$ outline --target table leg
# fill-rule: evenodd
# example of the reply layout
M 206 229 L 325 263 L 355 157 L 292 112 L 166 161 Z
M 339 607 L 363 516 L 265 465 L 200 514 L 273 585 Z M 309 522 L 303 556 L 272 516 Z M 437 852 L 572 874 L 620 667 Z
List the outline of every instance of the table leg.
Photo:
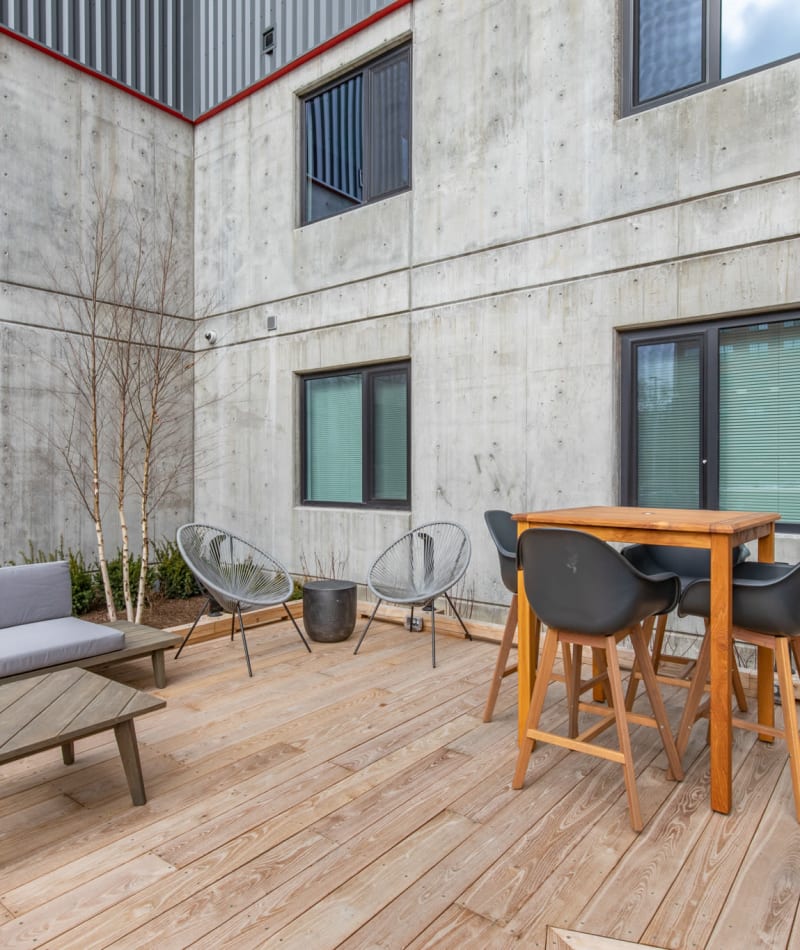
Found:
M 141 765 L 133 720 L 129 719 L 115 726 L 114 731 L 121 759 L 128 783 L 131 796 L 134 805 L 143 805 L 146 801 Z
M 152 664 L 154 676 L 154 681 L 157 688 L 166 688 L 165 650 L 155 650 L 152 655 Z
M 732 539 L 726 535 L 713 535 L 711 545 L 710 584 L 711 588 L 710 645 L 711 690 L 710 697 L 710 714 L 711 804 L 713 810 L 726 814 L 730 813 L 732 801 L 732 713 L 731 652 L 732 594 Z
M 759 723 L 770 727 L 774 727 L 774 679 L 773 668 L 774 660 L 773 653 L 769 648 L 757 647 L 757 659 L 758 719 Z M 759 562 L 774 562 L 774 531 L 758 540 L 758 558 Z M 773 742 L 775 737 L 764 734 L 759 734 L 759 739 L 764 742 Z

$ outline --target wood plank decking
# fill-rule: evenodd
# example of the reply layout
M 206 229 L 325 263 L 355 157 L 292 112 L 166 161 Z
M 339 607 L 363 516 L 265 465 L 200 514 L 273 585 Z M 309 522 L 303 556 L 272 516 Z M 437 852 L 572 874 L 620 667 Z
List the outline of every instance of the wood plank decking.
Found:
M 480 948 L 564 946 L 564 930 L 671 949 L 800 947 L 800 828 L 794 817 L 785 748 L 758 743 L 750 733 L 735 733 L 734 813 L 725 817 L 709 811 L 708 757 L 701 725 L 693 732 L 684 783 L 668 783 L 655 731 L 639 727 L 633 734 L 645 828 L 638 836 L 630 828 L 620 767 L 548 745 L 536 748 L 523 791 L 509 788 L 516 755 L 515 679 L 505 680 L 493 723 L 481 722 L 496 646 L 447 636 L 437 637 L 438 669 L 430 667 L 429 634 L 409 633 L 394 623 L 374 626 L 357 657 L 352 643 L 315 644 L 309 656 L 288 621 L 248 634 L 255 676 L 248 679 L 238 638 L 190 644 L 180 659 L 168 658 L 167 708 L 137 727 L 149 797 L 146 806 L 132 808 L 112 735 L 98 735 L 79 743 L 76 764 L 64 767 L 57 749 L 9 764 L 0 769 L 0 946 L 68 948 L 219 947 Z M 149 662 L 142 660 L 115 668 L 114 676 L 142 689 L 153 688 Z M 566 719 L 565 705 L 554 686 L 546 712 L 551 723 Z M 668 693 L 673 726 L 683 697 Z M 573 935 L 574 946 L 593 946 Z

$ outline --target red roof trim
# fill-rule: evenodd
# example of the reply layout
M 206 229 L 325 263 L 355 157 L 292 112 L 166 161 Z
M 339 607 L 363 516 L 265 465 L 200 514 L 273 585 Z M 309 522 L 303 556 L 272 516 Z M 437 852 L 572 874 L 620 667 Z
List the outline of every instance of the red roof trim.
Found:
M 195 120 L 195 124 L 199 124 L 246 98 L 309 61 L 350 38 L 399 9 L 410 4 L 414 0 L 394 0 L 396 1 L 377 11 L 368 17 L 303 54 L 267 76 L 204 113 Z
M 60 53 L 22 34 L 0 25 L 0 33 L 33 48 L 42 53 L 60 62 L 126 93 L 172 116 L 190 124 L 195 124 L 181 113 L 141 92 Z
M 199 124 L 246 98 L 309 61 L 350 38 L 399 9 L 411 4 L 414 0 L 394 0 L 394 2 L 310 50 L 284 66 L 204 113 L 193 121 L 176 110 L 124 84 L 25 36 L 0 24 L 0 34 L 5 35 L 96 79 L 106 83 L 176 118 L 193 125 Z

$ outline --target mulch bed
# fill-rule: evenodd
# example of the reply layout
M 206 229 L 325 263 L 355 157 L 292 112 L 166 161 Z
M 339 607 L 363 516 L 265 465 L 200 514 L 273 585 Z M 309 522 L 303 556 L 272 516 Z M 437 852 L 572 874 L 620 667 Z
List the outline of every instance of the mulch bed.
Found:
M 143 612 L 142 623 L 159 629 L 163 629 L 193 622 L 196 618 L 206 598 L 201 595 L 185 599 L 170 599 L 152 594 L 151 601 Z M 103 608 L 81 615 L 81 619 L 93 622 L 103 623 L 108 620 L 107 611 Z M 118 613 L 118 619 L 126 619 L 124 610 Z

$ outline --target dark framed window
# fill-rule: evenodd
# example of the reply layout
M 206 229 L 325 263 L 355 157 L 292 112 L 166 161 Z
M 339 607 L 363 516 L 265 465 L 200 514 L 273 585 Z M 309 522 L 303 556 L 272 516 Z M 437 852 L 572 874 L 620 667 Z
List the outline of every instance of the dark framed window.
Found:
M 769 3 L 744 3 L 740 0 L 625 0 L 624 9 L 625 64 L 624 111 L 629 112 L 659 104 L 723 82 L 733 77 L 800 55 L 800 4 L 795 0 L 773 0 Z
M 410 365 L 404 362 L 303 376 L 301 383 L 301 480 L 301 495 L 303 504 L 392 508 L 408 508 L 410 504 L 410 401 L 409 397 Z
M 641 506 L 698 508 L 780 512 L 779 531 L 800 528 L 800 310 L 696 325 L 626 333 L 622 335 L 622 503 Z
M 303 100 L 303 132 L 301 222 L 307 224 L 411 188 L 411 53 L 409 45 L 375 60 L 309 96 Z

